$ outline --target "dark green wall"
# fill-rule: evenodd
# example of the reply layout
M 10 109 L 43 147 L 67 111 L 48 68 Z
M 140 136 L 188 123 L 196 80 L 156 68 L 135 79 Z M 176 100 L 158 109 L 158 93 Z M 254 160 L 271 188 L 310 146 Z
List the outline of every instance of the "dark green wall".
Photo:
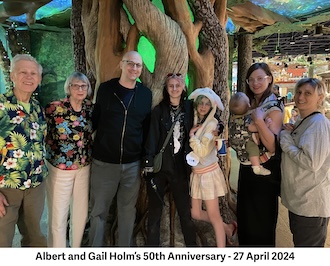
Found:
M 38 90 L 36 96 L 42 105 L 44 106 L 51 101 L 65 97 L 64 90 L 64 83 L 66 79 L 74 70 L 72 38 L 70 30 L 60 31 L 53 31 L 31 30 L 30 33 L 30 52 L 38 61 L 43 67 L 43 77 L 41 85 Z

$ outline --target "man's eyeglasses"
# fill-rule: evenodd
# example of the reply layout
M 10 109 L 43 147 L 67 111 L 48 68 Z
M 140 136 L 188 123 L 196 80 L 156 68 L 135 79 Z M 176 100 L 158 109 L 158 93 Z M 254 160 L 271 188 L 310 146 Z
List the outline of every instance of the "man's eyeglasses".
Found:
M 270 76 L 267 75 L 263 77 L 257 77 L 256 79 L 252 78 L 247 79 L 246 82 L 246 83 L 250 85 L 251 84 L 256 83 L 254 82 L 260 83 L 264 81 L 264 80 Z
M 122 60 L 122 62 L 124 62 L 131 68 L 137 67 L 135 68 L 139 69 L 142 68 L 142 64 L 133 62 L 134 61 L 126 60 Z
M 86 91 L 88 89 L 88 85 L 84 84 L 81 85 L 77 84 L 70 84 L 69 86 L 74 90 L 78 90 L 80 89 L 84 91 Z
M 182 78 L 182 74 L 180 73 L 168 73 L 167 76 L 167 78 L 174 77 L 178 77 Z

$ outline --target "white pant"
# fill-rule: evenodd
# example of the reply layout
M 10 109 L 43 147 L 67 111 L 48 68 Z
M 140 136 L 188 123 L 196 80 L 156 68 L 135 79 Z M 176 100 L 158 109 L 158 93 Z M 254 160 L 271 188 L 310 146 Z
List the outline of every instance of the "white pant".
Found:
M 74 170 L 62 170 L 53 166 L 47 161 L 47 166 L 49 170 L 49 174 L 47 178 L 47 196 L 49 221 L 48 240 L 48 247 L 66 247 L 67 220 L 70 206 L 70 247 L 80 247 L 88 215 L 89 180 L 90 174 L 90 166 L 86 166 L 80 169 Z

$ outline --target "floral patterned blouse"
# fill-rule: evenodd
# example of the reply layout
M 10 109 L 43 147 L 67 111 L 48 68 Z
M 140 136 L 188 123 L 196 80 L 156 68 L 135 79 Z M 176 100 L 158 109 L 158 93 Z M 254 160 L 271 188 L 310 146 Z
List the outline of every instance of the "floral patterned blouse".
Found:
M 82 102 L 82 109 L 79 113 L 73 110 L 68 97 L 60 101 L 55 101 L 48 104 L 45 108 L 48 131 L 46 142 L 47 159 L 53 166 L 63 170 L 75 170 L 91 164 L 92 133 L 93 133 L 91 120 L 92 116 L 93 106 L 92 102 L 86 99 Z
M 7 93 L 0 95 L 0 188 L 10 188 L 23 190 L 36 187 L 41 184 L 48 173 L 46 166 L 44 162 L 45 152 L 46 123 L 44 114 L 42 108 L 37 100 L 31 98 L 29 102 L 30 110 L 26 110 L 23 105 L 18 102 L 12 90 L 9 90 Z

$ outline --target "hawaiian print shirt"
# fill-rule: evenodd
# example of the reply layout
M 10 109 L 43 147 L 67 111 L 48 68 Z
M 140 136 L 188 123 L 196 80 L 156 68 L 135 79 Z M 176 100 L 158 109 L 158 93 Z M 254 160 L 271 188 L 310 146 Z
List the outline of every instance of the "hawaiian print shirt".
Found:
M 43 111 L 38 101 L 32 98 L 30 100 L 30 113 L 22 105 L 18 103 L 17 99 L 14 95 L 13 90 L 7 91 L 7 93 L 0 95 L 0 188 L 11 188 L 23 190 L 38 186 L 44 179 L 48 173 L 44 160 L 45 156 L 45 149 L 46 123 Z
M 93 133 L 91 120 L 93 108 L 92 102 L 86 99 L 84 101 L 82 105 L 82 110 L 79 112 L 74 111 L 69 101 L 69 97 L 59 101 L 52 102 L 45 107 L 46 117 L 48 129 L 48 134 L 46 140 L 47 159 L 53 166 L 63 170 L 75 170 L 91 164 L 92 134 Z

